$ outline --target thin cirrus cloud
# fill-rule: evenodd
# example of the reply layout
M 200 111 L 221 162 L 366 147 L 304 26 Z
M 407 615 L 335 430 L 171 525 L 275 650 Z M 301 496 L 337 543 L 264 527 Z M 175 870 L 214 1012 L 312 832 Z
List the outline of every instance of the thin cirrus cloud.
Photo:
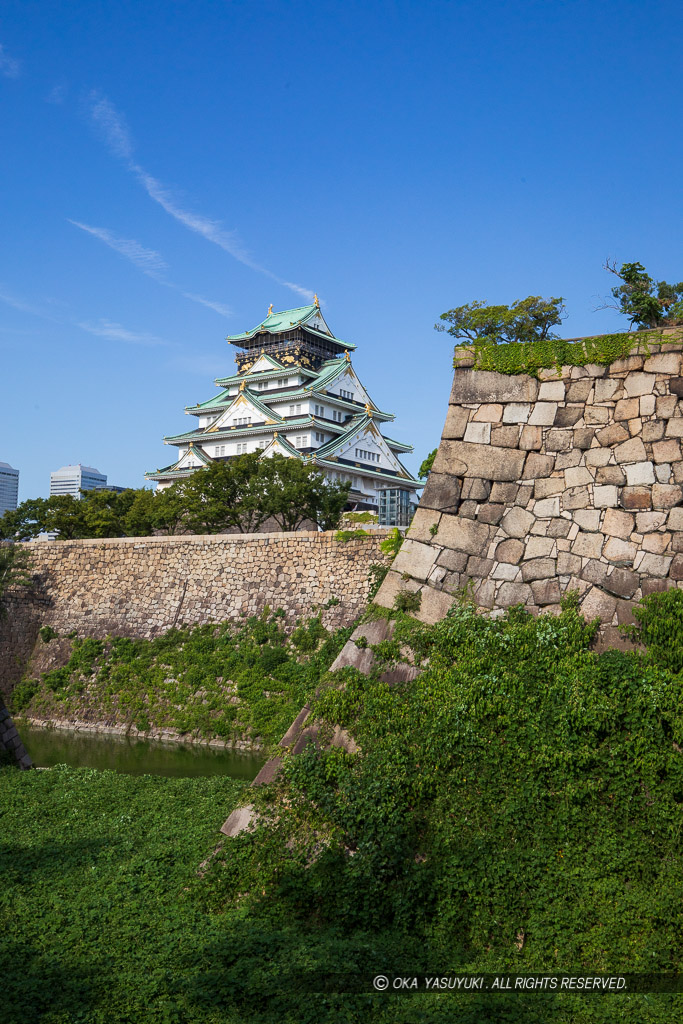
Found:
M 244 265 L 309 300 L 313 300 L 313 292 L 295 283 L 285 280 L 255 261 L 241 245 L 235 234 L 225 230 L 220 222 L 185 209 L 171 191 L 139 165 L 134 158 L 134 148 L 131 136 L 123 116 L 105 97 L 95 92 L 90 95 L 90 113 L 92 121 L 98 128 L 110 150 L 123 161 L 129 171 L 136 177 L 151 199 L 157 203 L 171 216 L 186 227 L 219 247 Z
M 111 340 L 146 346 L 167 346 L 169 343 L 154 335 L 144 332 L 134 332 L 115 322 L 105 319 L 100 319 L 97 323 L 79 322 L 78 326 L 83 330 L 93 335 Z
M 12 57 L 6 50 L 4 46 L 0 43 L 0 74 L 5 77 L 13 79 L 18 78 L 21 72 L 21 65 L 20 61 Z

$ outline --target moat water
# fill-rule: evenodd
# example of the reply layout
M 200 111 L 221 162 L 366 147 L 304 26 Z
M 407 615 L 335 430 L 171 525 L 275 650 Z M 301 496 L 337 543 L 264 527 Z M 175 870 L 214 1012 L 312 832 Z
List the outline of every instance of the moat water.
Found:
M 171 777 L 188 777 L 222 775 L 250 782 L 256 776 L 266 760 L 264 756 L 198 745 L 186 745 L 108 735 L 37 727 L 17 720 L 22 740 L 36 767 L 51 767 L 58 764 L 114 770 L 121 773 L 136 775 L 150 774 Z

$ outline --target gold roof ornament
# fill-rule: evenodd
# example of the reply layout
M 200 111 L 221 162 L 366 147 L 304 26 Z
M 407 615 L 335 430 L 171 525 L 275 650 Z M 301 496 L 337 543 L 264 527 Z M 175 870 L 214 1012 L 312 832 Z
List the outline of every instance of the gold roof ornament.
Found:
M 366 413 L 371 419 L 373 415 L 373 411 L 369 403 L 366 403 L 365 408 Z
M 273 440 L 277 439 L 278 437 L 278 431 L 274 431 L 273 436 Z
M 246 384 L 246 381 L 242 381 L 240 384 L 239 389 L 240 392 L 243 392 L 245 388 Z
M 350 356 L 348 350 L 345 353 L 345 360 L 350 363 Z
M 266 315 L 270 316 L 272 314 L 273 310 L 273 304 L 271 303 L 268 308 L 268 314 Z
M 314 303 L 316 307 L 320 308 L 320 304 L 319 299 L 317 293 L 314 293 Z

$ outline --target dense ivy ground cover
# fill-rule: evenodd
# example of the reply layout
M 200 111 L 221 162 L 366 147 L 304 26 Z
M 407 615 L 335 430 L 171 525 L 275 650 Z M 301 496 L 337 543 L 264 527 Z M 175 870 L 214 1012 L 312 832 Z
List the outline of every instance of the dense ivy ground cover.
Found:
M 683 635 L 683 591 L 651 597 L 642 611 L 637 638 L 649 645 L 646 653 L 592 652 L 593 632 L 570 602 L 560 617 L 531 618 L 518 608 L 492 622 L 461 606 L 434 628 L 400 616 L 394 638 L 376 649 L 383 663 L 406 657 L 409 648 L 425 668 L 416 680 L 394 688 L 345 668 L 315 698 L 315 712 L 325 723 L 346 725 L 361 744 L 358 754 L 310 749 L 288 762 L 278 783 L 242 795 L 258 803 L 261 825 L 228 841 L 203 879 L 194 870 L 214 844 L 217 827 L 240 792 L 238 784 L 208 780 L 132 779 L 88 771 L 0 772 L 1 962 L 11 1021 L 28 1019 L 58 1024 L 140 1021 L 394 1024 L 498 1021 L 570 1024 L 672 1021 L 680 1017 L 683 996 L 454 993 L 387 994 L 314 992 L 316 979 L 337 973 L 353 981 L 377 973 L 542 971 L 675 972 L 683 970 Z
M 314 690 L 350 634 L 349 628 L 329 633 L 315 617 L 292 630 L 284 629 L 282 616 L 266 614 L 259 618 L 251 618 L 239 627 L 227 623 L 175 629 L 153 640 L 136 640 L 118 637 L 103 641 L 88 638 L 75 640 L 71 657 L 65 667 L 48 672 L 40 679 L 27 679 L 14 688 L 10 708 L 16 713 L 136 724 L 137 728 L 164 727 L 205 737 L 248 737 L 269 744 L 278 741 Z M 49 644 L 55 631 L 46 635 Z

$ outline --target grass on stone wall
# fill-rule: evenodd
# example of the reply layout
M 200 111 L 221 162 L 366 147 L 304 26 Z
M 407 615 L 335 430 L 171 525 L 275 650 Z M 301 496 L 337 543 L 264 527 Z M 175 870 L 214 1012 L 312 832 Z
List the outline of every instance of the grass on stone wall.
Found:
M 350 634 L 350 628 L 328 632 L 316 616 L 286 631 L 281 613 L 267 614 L 247 620 L 240 628 L 228 623 L 173 629 L 158 638 L 146 640 L 113 637 L 103 641 L 90 638 L 76 639 L 67 665 L 44 674 L 41 679 L 25 679 L 15 688 L 10 703 L 12 712 L 40 718 L 76 719 L 111 724 L 131 724 L 143 731 L 153 728 L 168 728 L 206 738 L 244 738 L 267 745 L 278 741 L 311 695 Z

